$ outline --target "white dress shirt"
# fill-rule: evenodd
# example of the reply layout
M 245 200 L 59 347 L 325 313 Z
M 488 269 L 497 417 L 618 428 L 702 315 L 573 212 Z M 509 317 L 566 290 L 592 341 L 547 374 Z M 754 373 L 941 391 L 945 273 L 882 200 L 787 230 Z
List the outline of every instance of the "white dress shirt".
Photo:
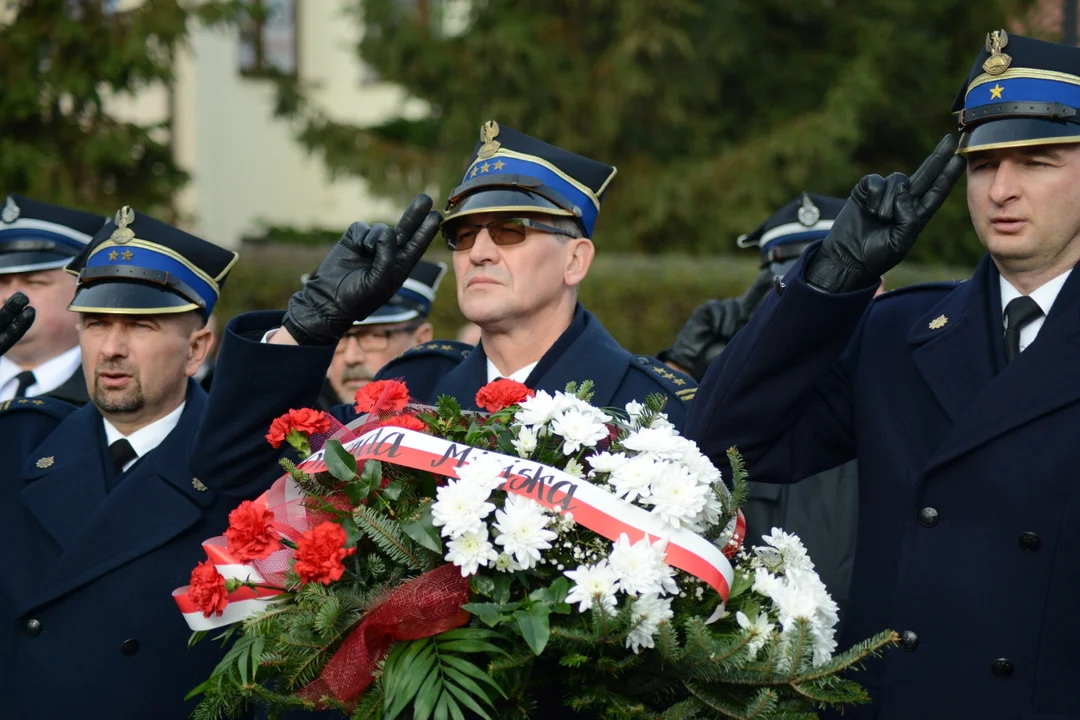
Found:
M 1051 308 L 1070 274 L 1070 269 L 1030 293 L 1029 297 L 1036 302 L 1043 311 L 1043 315 L 1032 321 L 1021 329 L 1020 334 L 1019 349 L 1022 353 L 1034 340 L 1050 312 Z M 1010 301 L 1023 295 L 1002 276 L 999 276 L 1003 327 L 1005 326 L 1004 310 Z
M 499 378 L 506 378 L 523 384 L 533 370 L 539 362 L 532 363 L 508 375 L 504 375 L 499 371 L 489 357 L 487 360 L 487 382 L 492 382 Z
M 53 391 L 62 385 L 74 374 L 81 369 L 81 354 L 80 347 L 76 346 L 32 369 L 36 381 L 26 389 L 26 396 L 37 396 Z M 18 384 L 15 378 L 22 370 L 16 363 L 4 357 L 0 357 L 0 401 L 13 399 Z
M 182 402 L 174 411 L 127 436 L 124 435 L 111 424 L 108 420 L 103 418 L 107 444 L 111 446 L 113 442 L 126 437 L 138 457 L 125 464 L 122 470 L 127 471 L 137 460 L 157 447 L 172 431 L 178 423 L 186 403 Z

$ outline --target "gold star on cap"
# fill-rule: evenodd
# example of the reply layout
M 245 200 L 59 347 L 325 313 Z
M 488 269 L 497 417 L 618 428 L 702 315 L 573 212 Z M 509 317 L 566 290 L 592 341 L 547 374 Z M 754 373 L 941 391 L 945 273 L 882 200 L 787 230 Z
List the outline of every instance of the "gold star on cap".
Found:
M 495 169 L 501 171 L 505 164 L 502 160 L 498 160 L 493 166 Z
M 118 259 L 119 255 L 120 254 L 116 251 L 114 250 L 110 252 L 108 256 L 110 261 L 114 261 Z
M 204 492 L 208 490 L 207 486 L 201 482 L 198 478 L 192 478 L 192 485 L 195 490 L 199 492 Z
M 929 322 L 929 329 L 935 330 L 943 328 L 947 324 L 948 320 L 945 315 L 941 315 Z
M 991 99 L 1002 99 L 1002 93 L 1004 89 L 1000 84 L 995 84 L 994 88 L 990 88 Z
M 125 260 L 131 260 L 133 257 L 133 253 L 129 250 L 125 250 L 121 255 L 121 257 Z
M 41 469 L 46 469 L 50 467 L 54 464 L 55 460 L 54 456 L 48 456 L 39 459 L 36 463 L 36 466 Z
M 486 173 L 490 171 L 491 165 L 486 162 L 480 167 L 481 173 Z
M 479 168 L 478 167 L 474 167 L 471 172 L 470 174 L 470 178 L 472 178 L 476 177 L 479 170 Z

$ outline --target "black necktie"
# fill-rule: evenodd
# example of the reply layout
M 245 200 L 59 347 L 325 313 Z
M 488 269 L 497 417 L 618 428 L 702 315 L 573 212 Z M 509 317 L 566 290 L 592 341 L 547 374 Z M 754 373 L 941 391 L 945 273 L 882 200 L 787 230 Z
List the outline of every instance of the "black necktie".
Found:
M 14 396 L 16 398 L 25 397 L 26 391 L 28 388 L 36 383 L 36 378 L 33 372 L 28 370 L 29 371 L 22 371 L 15 376 L 17 383 Z
M 1021 296 L 1010 301 L 1005 308 L 1006 329 L 1004 337 L 1006 363 L 1010 363 L 1020 354 L 1020 334 L 1023 328 L 1036 319 L 1042 316 L 1043 312 L 1038 303 L 1029 297 Z
M 114 463 L 115 477 L 122 475 L 124 467 L 127 463 L 138 458 L 137 454 L 130 443 L 125 437 L 112 443 L 109 448 Z

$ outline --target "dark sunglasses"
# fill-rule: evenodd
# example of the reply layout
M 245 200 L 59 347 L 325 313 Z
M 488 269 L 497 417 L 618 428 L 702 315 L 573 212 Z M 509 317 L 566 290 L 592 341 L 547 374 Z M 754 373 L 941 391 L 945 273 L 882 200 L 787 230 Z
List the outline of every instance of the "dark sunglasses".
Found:
M 484 224 L 451 223 L 443 227 L 443 234 L 451 251 L 465 251 L 473 246 L 481 230 L 487 229 L 494 243 L 499 246 L 508 246 L 523 242 L 526 238 L 528 229 L 534 229 L 553 234 L 575 237 L 573 233 L 527 218 L 504 218 Z

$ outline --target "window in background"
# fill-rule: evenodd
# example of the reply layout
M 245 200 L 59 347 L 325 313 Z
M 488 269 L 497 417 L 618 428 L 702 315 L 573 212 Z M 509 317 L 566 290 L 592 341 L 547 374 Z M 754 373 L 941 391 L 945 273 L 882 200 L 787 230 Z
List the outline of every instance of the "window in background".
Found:
M 249 76 L 285 75 L 295 77 L 297 73 L 298 38 L 297 25 L 297 0 L 248 0 L 251 11 L 241 25 L 239 59 L 241 75 Z

